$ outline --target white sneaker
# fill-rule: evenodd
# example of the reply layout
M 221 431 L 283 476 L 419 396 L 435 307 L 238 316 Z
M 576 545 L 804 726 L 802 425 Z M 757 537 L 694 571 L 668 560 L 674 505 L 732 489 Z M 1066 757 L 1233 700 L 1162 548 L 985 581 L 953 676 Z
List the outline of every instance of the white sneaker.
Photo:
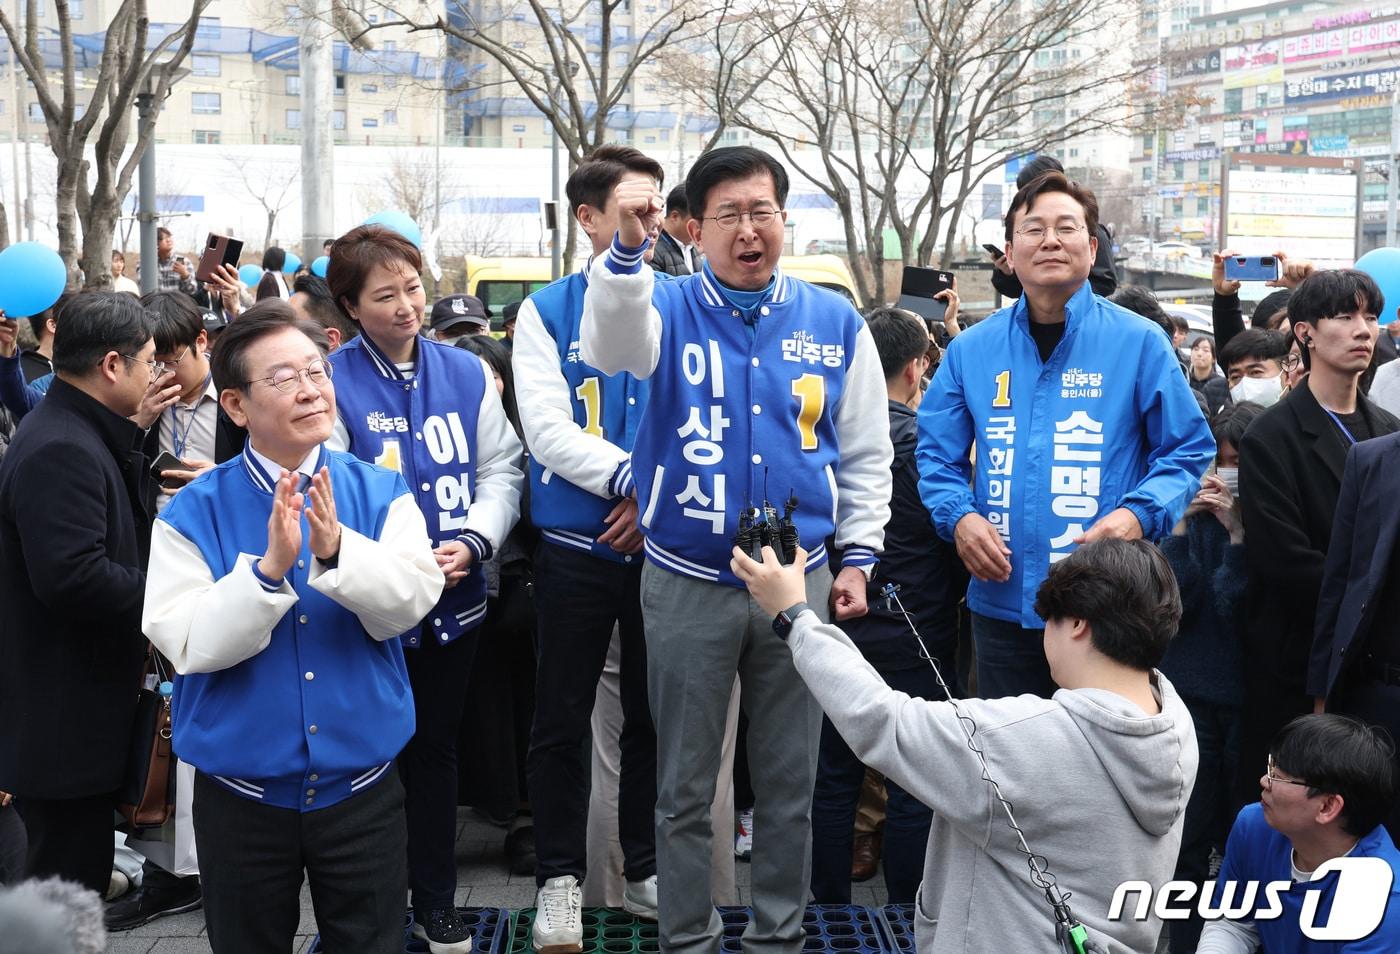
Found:
M 103 901 L 112 901 L 126 894 L 130 889 L 131 885 L 128 876 L 120 870 L 114 868 L 110 875 L 109 885 L 104 897 Z
M 566 875 L 550 879 L 538 891 L 536 902 L 536 915 L 532 930 L 534 950 L 542 954 L 582 954 L 581 888 L 575 877 Z
M 657 877 L 655 874 L 641 881 L 627 881 L 623 896 L 623 907 L 626 912 L 646 921 L 658 921 Z
M 751 861 L 753 838 L 753 808 L 740 811 L 736 835 L 734 852 L 736 857 L 745 861 Z

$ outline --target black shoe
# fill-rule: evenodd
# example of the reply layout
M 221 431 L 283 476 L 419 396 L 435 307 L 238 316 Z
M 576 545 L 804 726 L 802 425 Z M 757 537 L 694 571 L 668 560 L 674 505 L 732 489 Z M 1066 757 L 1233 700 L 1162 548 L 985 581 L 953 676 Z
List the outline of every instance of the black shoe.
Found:
M 504 844 L 504 851 L 510 873 L 517 876 L 527 876 L 535 873 L 537 864 L 533 824 L 524 824 L 508 832 Z
M 178 883 L 169 887 L 151 888 L 143 886 L 106 906 L 104 917 L 106 929 L 110 931 L 124 931 L 143 925 L 161 917 L 196 910 L 202 906 L 202 895 L 198 877 L 180 878 Z
M 415 909 L 412 933 L 417 938 L 427 940 L 431 954 L 468 954 L 472 949 L 472 933 L 454 908 L 431 909 L 425 913 Z

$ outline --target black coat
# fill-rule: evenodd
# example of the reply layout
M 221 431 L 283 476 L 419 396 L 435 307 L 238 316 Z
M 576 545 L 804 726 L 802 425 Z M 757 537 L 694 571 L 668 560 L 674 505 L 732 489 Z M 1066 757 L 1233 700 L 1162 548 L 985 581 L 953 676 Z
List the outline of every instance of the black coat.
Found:
M 653 269 L 678 277 L 685 276 L 692 273 L 687 264 L 682 246 L 663 229 L 657 239 L 651 265 Z
M 916 461 L 917 413 L 902 403 L 888 401 L 893 449 L 891 515 L 885 529 L 884 547 L 877 568 L 867 587 L 868 614 L 839 624 L 871 664 L 881 671 L 898 671 L 928 665 L 919 655 L 919 646 L 897 606 L 888 605 L 881 592 L 887 583 L 897 583 L 899 600 L 914 619 L 926 646 L 947 665 L 944 673 L 950 677 L 958 635 L 958 607 L 968 585 L 968 574 L 952 545 L 938 536 L 918 489 L 919 476 Z M 840 555 L 832 545 L 832 573 L 840 571 Z
M 1396 343 L 1391 338 L 1383 326 L 1381 332 L 1378 337 L 1375 348 L 1375 356 L 1372 366 L 1377 367 L 1395 359 L 1400 355 L 1397 351 Z
M 1378 597 L 1388 581 L 1397 539 L 1400 535 L 1400 513 L 1393 505 L 1395 475 L 1400 467 L 1400 434 L 1356 444 L 1347 457 L 1319 599 L 1307 684 L 1309 695 L 1331 698 L 1364 652 L 1364 642 L 1383 609 L 1393 612 L 1393 607 L 1383 607 Z M 1382 625 L 1393 625 L 1393 618 L 1384 618 Z
M 60 378 L 22 423 L 0 469 L 0 703 L 0 789 L 33 798 L 67 798 L 100 795 L 118 789 L 126 762 L 146 644 L 140 627 L 151 528 L 147 485 L 149 481 L 139 428 Z
M 1093 292 L 1102 297 L 1110 297 L 1117 289 L 1119 281 L 1113 260 L 1112 247 L 1112 237 L 1105 226 L 1099 224 L 1096 234 L 1098 245 L 1095 260 L 1091 268 L 1089 279 Z M 993 267 L 991 274 L 991 282 L 994 288 L 1005 297 L 1013 299 L 1021 297 L 1023 289 L 1019 280 L 1014 274 L 1008 275 Z
M 1249 623 L 1246 628 L 1246 665 L 1262 668 L 1282 690 L 1302 692 L 1308 666 L 1326 555 L 1333 536 L 1333 521 L 1350 444 L 1311 393 L 1306 378 L 1286 398 L 1257 417 L 1240 441 L 1240 501 L 1245 533 L 1245 560 L 1251 582 Z M 1400 432 L 1400 420 L 1361 397 L 1357 407 L 1366 415 L 1376 436 Z
M 1190 385 L 1195 391 L 1203 396 L 1207 409 L 1205 413 L 1208 420 L 1221 409 L 1232 402 L 1229 390 L 1228 380 L 1223 374 L 1215 373 L 1205 381 L 1198 381 L 1188 369 L 1187 378 Z

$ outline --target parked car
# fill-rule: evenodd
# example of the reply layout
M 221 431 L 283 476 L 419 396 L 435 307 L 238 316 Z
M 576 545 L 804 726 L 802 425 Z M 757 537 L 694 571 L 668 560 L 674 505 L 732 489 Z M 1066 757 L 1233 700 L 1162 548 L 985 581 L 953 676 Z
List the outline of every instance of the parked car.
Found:
M 1197 259 L 1202 257 L 1202 249 L 1197 246 L 1182 242 L 1169 241 L 1156 244 L 1152 249 L 1152 255 L 1170 260 L 1185 258 Z
M 1186 321 L 1188 332 L 1183 347 L 1189 349 L 1198 340 L 1203 337 L 1209 338 L 1214 342 L 1213 326 L 1210 308 L 1206 306 L 1164 302 L 1160 304 L 1167 314 L 1180 317 Z

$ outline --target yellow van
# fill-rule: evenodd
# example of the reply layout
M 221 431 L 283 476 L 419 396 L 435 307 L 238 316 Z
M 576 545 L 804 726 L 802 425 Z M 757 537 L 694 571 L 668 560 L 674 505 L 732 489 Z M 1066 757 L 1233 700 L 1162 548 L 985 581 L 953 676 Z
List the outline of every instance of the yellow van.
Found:
M 820 255 L 785 256 L 780 259 L 780 266 L 785 274 L 840 293 L 856 307 L 860 308 L 852 276 L 845 260 L 837 255 Z
M 531 294 L 547 286 L 552 280 L 552 262 L 550 258 L 534 257 L 489 257 L 467 256 L 465 262 L 467 277 L 467 293 L 480 298 L 486 307 L 494 328 L 499 330 L 504 307 L 509 304 L 522 301 Z
M 552 259 L 537 257 L 486 257 L 468 256 L 465 260 L 467 276 L 467 292 L 481 299 L 493 321 L 493 327 L 499 329 L 502 310 L 507 305 L 521 300 L 551 283 Z M 859 308 L 853 279 L 845 261 L 837 255 L 812 255 L 808 256 L 784 256 L 779 264 L 787 275 L 839 292 Z

